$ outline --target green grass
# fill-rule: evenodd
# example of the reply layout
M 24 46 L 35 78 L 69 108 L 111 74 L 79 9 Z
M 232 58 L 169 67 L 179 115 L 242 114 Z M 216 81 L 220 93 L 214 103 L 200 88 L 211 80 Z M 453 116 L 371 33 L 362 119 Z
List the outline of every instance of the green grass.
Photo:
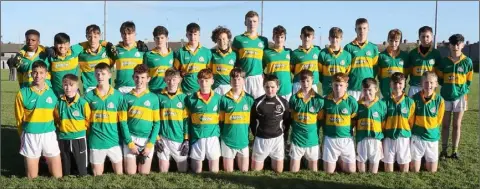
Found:
M 288 173 L 288 162 L 285 162 L 286 173 L 278 174 L 272 172 L 266 161 L 266 171 L 245 173 L 237 172 L 229 174 L 221 172 L 217 174 L 205 173 L 199 174 L 171 172 L 167 174 L 158 173 L 158 165 L 154 162 L 152 166 L 153 173 L 147 176 L 117 176 L 112 174 L 111 168 L 107 166 L 106 175 L 99 177 L 88 176 L 83 178 L 69 177 L 58 179 L 49 178 L 46 166 L 42 165 L 40 171 L 41 175 L 38 179 L 30 180 L 25 178 L 22 156 L 18 154 L 19 144 L 19 138 L 13 125 L 15 124 L 13 109 L 15 95 L 18 90 L 17 82 L 8 81 L 8 71 L 2 70 L 1 75 L 1 136 L 2 140 L 0 188 L 7 188 L 107 188 L 209 188 L 283 188 L 287 189 L 294 188 L 383 188 L 478 188 L 480 180 L 479 170 L 480 166 L 480 152 L 478 135 L 479 125 L 478 81 L 479 75 L 475 74 L 469 101 L 469 110 L 464 114 L 461 143 L 459 149 L 462 159 L 458 161 L 449 160 L 440 162 L 439 171 L 434 174 L 424 172 L 418 173 L 385 173 L 381 170 L 377 175 L 367 174 L 351 174 L 337 173 L 333 175 L 327 175 L 323 172 L 316 173 L 304 170 L 297 173 Z M 172 161 L 172 171 L 176 167 Z

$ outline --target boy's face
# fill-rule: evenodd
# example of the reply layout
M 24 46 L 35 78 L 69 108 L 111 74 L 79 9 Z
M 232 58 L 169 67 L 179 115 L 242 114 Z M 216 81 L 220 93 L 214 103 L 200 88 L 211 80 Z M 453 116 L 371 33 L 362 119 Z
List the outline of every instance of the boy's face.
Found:
M 227 33 L 221 33 L 218 37 L 217 41 L 217 45 L 221 50 L 225 50 L 229 48 L 230 43 L 230 39 L 229 41 Z
M 357 36 L 358 37 L 366 38 L 368 35 L 368 31 L 369 27 L 368 23 L 361 23 L 363 24 L 356 25 L 355 32 L 356 30 Z
M 363 92 L 365 98 L 369 100 L 374 100 L 377 92 L 377 86 L 372 84 L 373 85 L 371 85 L 367 88 L 362 88 L 362 92 Z
M 31 51 L 32 51 L 36 50 L 39 44 L 39 36 L 32 34 L 26 36 L 26 44 L 28 49 L 26 50 Z
M 154 40 L 156 47 L 167 47 L 168 39 L 168 37 L 163 34 L 157 36 L 156 37 L 155 35 Z
M 433 36 L 432 32 L 428 31 L 424 32 L 422 32 L 419 37 L 419 39 L 421 43 L 422 46 L 428 46 L 432 43 L 433 37 L 431 36 Z
M 274 35 L 273 38 L 274 43 L 279 46 L 282 47 L 284 46 L 286 39 L 286 35 L 283 33 L 279 35 Z
M 464 48 L 464 43 L 462 42 L 458 42 L 458 43 L 454 45 L 450 44 L 449 43 L 449 48 L 452 54 L 459 54 L 461 53 L 463 48 Z
M 313 80 L 312 77 L 309 76 L 304 79 L 300 81 L 301 89 L 303 90 L 310 91 L 310 90 L 312 87 Z
M 109 79 L 111 78 L 111 74 L 108 70 L 104 69 L 95 69 L 95 77 L 98 83 L 100 84 L 104 84 L 108 83 Z
M 191 44 L 197 44 L 199 43 L 200 35 L 200 31 L 196 30 L 198 31 L 192 32 L 191 31 L 187 32 L 186 36 L 188 40 Z
M 36 67 L 38 68 L 33 69 L 31 73 L 31 77 L 33 78 L 33 82 L 37 84 L 42 83 L 44 82 L 47 74 L 47 70 L 44 68 Z
M 333 82 L 332 85 L 332 89 L 334 93 L 335 94 L 341 97 L 342 96 L 345 94 L 348 86 L 348 83 L 346 82 Z
M 70 43 L 68 42 L 61 44 L 55 44 L 55 47 L 58 53 L 63 56 L 63 55 L 67 54 L 68 50 L 70 47 Z
M 392 37 L 394 38 L 390 38 L 388 41 L 388 45 L 394 50 L 397 50 L 399 47 L 400 43 L 400 39 L 398 36 L 398 38 L 396 37 Z
M 121 35 L 123 42 L 127 44 L 127 45 L 131 45 L 135 43 L 135 38 L 136 34 L 135 31 L 132 31 L 129 30 L 122 32 Z
M 167 85 L 168 89 L 177 89 L 179 84 L 181 81 L 181 77 L 178 75 L 172 75 L 174 76 L 169 76 L 164 78 L 164 80 Z
M 403 91 L 405 87 L 405 80 L 400 80 L 397 82 L 390 81 L 390 87 L 392 88 L 392 92 L 400 93 L 403 92 Z
M 229 79 L 231 80 L 230 83 L 232 88 L 239 89 L 243 89 L 245 83 L 245 79 L 244 78 L 240 76 L 237 76 Z
M 337 46 L 336 47 L 340 46 L 342 40 L 342 36 L 337 36 L 335 37 L 329 37 L 330 44 L 333 46 Z
M 307 35 L 301 34 L 300 39 L 301 37 L 302 45 L 310 45 L 312 44 L 315 37 L 314 38 L 314 33 L 313 33 L 309 35 Z
M 135 81 L 135 86 L 137 86 L 137 88 L 142 88 L 142 89 L 147 87 L 148 83 L 150 80 L 150 78 L 147 73 L 134 73 L 133 77 L 134 83 Z
M 428 77 L 424 79 L 422 79 L 422 88 L 424 92 L 430 95 L 431 94 L 434 92 L 436 87 L 437 87 L 438 83 L 437 79 L 434 77 Z
M 207 89 L 211 89 L 211 87 L 213 83 L 214 79 L 213 81 L 213 77 L 211 78 L 204 78 L 198 79 L 198 82 L 200 86 L 200 88 L 205 90 Z
M 276 82 L 274 81 L 269 81 L 265 83 L 264 88 L 265 92 L 267 96 L 272 97 L 276 95 L 278 90 L 278 86 Z
M 259 17 L 257 16 L 252 16 L 254 17 L 250 17 L 245 20 L 245 26 L 246 26 L 248 31 L 256 31 L 258 27 L 258 25 Z
M 78 90 L 78 83 L 74 81 L 68 79 L 64 79 L 62 83 L 64 92 L 66 96 L 71 97 L 75 96 Z
M 99 45 L 100 37 L 100 33 L 95 31 L 91 31 L 93 32 L 88 33 L 86 36 L 87 39 L 90 44 L 90 45 L 94 46 L 98 46 Z

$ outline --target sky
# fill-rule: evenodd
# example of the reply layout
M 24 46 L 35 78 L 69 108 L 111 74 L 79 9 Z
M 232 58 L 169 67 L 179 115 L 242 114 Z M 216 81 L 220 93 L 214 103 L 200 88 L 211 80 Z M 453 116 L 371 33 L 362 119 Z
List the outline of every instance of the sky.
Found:
M 323 46 L 328 43 L 328 32 L 331 27 L 339 27 L 344 31 L 343 45 L 355 39 L 354 23 L 356 19 L 362 17 L 367 18 L 370 24 L 369 41 L 376 43 L 381 43 L 386 40 L 388 31 L 398 27 L 403 33 L 403 38 L 411 42 L 417 41 L 418 35 L 418 29 L 422 26 L 427 25 L 434 28 L 435 19 L 435 1 L 403 1 L 382 2 L 376 1 L 364 2 L 338 1 L 334 2 L 318 1 L 291 2 L 285 1 L 265 1 L 263 16 L 263 35 L 272 41 L 272 28 L 280 24 L 287 29 L 287 35 L 286 48 L 296 48 L 301 44 L 300 37 L 300 31 L 303 26 L 309 25 L 315 29 L 315 44 Z M 129 2 L 116 1 L 107 3 L 107 25 L 106 30 L 107 40 L 117 44 L 121 39 L 119 29 L 122 22 L 130 20 L 135 22 L 137 30 L 137 39 L 147 41 L 153 41 L 153 28 L 159 25 L 165 26 L 169 31 L 170 42 L 185 40 L 185 26 L 191 22 L 197 22 L 201 27 L 201 44 L 207 47 L 215 46 L 211 39 L 211 31 L 220 25 L 225 26 L 231 30 L 234 36 L 243 33 L 246 29 L 244 22 L 244 14 L 250 10 L 261 12 L 261 1 L 219 1 L 189 2 L 141 1 Z M 96 24 L 100 26 L 103 33 L 104 13 L 104 1 L 27 2 L 1 1 L 1 33 L 3 42 L 23 43 L 25 30 L 36 29 L 41 32 L 41 45 L 52 46 L 55 33 L 64 32 L 70 36 L 72 44 L 85 41 L 85 27 L 91 24 Z M 456 33 L 462 33 L 471 43 L 479 41 L 479 1 L 459 2 L 452 2 L 438 1 L 438 8 L 437 41 L 448 41 L 448 37 Z

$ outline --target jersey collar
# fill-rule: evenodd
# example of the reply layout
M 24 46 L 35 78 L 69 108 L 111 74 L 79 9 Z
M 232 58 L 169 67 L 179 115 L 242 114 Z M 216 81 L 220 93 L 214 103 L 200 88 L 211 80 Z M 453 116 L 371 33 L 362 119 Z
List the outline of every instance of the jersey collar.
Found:
M 333 56 L 336 58 L 340 56 L 342 54 L 343 50 L 343 48 L 340 48 L 339 52 L 337 53 L 339 54 L 335 54 L 332 48 L 331 47 L 330 45 L 328 48 L 328 52 Z
M 352 44 L 361 48 L 361 49 L 365 48 L 368 43 L 369 43 L 368 38 L 362 46 L 361 47 L 357 40 L 357 38 L 355 38 L 352 42 Z
M 137 47 L 136 43 L 135 43 L 129 48 L 125 45 L 124 44 L 122 40 L 120 43 L 119 41 L 119 46 L 127 50 L 128 51 L 132 50 L 132 49 Z
M 417 50 L 418 54 L 425 58 L 433 49 L 433 45 L 430 45 L 430 47 L 428 51 L 424 54 L 422 53 L 420 49 L 421 47 L 421 46 L 420 44 L 417 48 Z
M 255 36 L 256 37 L 252 37 L 252 35 L 248 33 L 247 32 L 246 30 L 243 34 L 245 36 L 253 40 L 258 38 L 259 34 L 258 36 L 258 31 Z
M 346 93 L 342 96 L 338 102 L 335 102 L 333 94 L 333 92 L 331 93 L 327 96 L 327 99 L 331 100 L 335 103 L 338 104 L 342 101 L 348 99 L 348 94 Z
M 78 93 L 77 93 L 74 98 L 74 100 L 70 103 L 68 103 L 67 100 L 67 99 L 65 94 L 61 95 L 60 99 L 67 102 L 67 103 L 67 104 L 69 107 L 74 104 L 77 103 L 80 97 Z
M 24 58 L 31 60 L 35 59 L 39 54 L 45 51 L 45 48 L 41 45 L 38 46 L 36 50 L 34 55 L 32 57 L 28 57 L 27 54 L 26 45 L 20 50 L 19 54 Z
M 311 90 L 307 93 L 309 93 L 309 98 L 307 99 L 303 98 L 305 97 L 305 93 L 304 95 L 303 90 L 299 90 L 299 92 L 297 92 L 297 97 L 302 99 L 304 103 L 308 103 L 313 96 L 314 98 L 315 93 L 316 94 L 314 90 L 313 89 L 309 89 Z
M 39 95 L 41 95 L 46 91 L 50 88 L 49 87 L 46 83 L 44 89 L 39 91 L 32 85 L 34 84 L 31 84 L 30 87 L 30 89 L 34 92 Z
M 224 57 L 232 52 L 232 48 L 230 46 L 229 49 L 225 54 L 223 53 L 222 52 L 218 47 L 217 45 L 216 50 L 216 52 L 223 57 Z
M 172 53 L 172 52 L 171 48 L 168 48 L 168 52 L 166 54 L 162 54 L 158 49 L 155 48 L 150 51 L 155 54 L 159 54 L 160 56 L 164 57 Z
M 138 98 L 141 97 L 146 94 L 150 92 L 148 89 L 147 89 L 142 92 L 138 94 L 136 94 L 134 90 L 135 90 L 134 88 L 131 92 L 130 90 L 130 94 L 131 94 L 136 97 Z
M 304 53 L 308 53 L 313 49 L 314 45 L 311 45 L 310 48 L 306 49 L 304 48 L 300 45 L 298 48 L 300 50 L 304 52 Z
M 171 95 L 169 94 L 167 89 L 165 88 L 161 91 L 161 95 L 162 94 L 166 95 L 171 99 L 178 95 L 183 93 L 180 87 L 178 87 L 176 93 L 173 95 Z
M 421 98 L 425 104 L 427 104 L 433 100 L 436 96 L 436 92 L 433 92 L 433 93 L 429 101 L 426 101 L 424 94 L 424 93 L 423 89 L 420 93 Z
M 192 51 L 188 45 L 188 42 L 184 47 L 184 49 L 188 51 L 194 55 L 197 53 L 202 46 L 199 42 L 198 45 L 198 46 L 195 51 Z
M 467 58 L 466 56 L 462 53 L 460 57 L 457 61 L 454 61 L 451 56 L 447 57 L 449 58 L 452 63 L 453 61 L 453 64 L 456 64 Z
M 206 104 L 208 104 L 210 102 L 214 95 L 214 91 L 212 90 L 210 90 L 210 95 L 208 99 L 205 101 L 202 97 L 201 99 L 201 95 L 200 90 L 196 92 L 197 97 Z
M 395 51 L 393 51 L 391 47 L 387 47 L 385 51 L 393 58 L 397 57 L 400 53 L 400 48 L 399 48 Z
M 108 96 L 113 94 L 114 92 L 114 90 L 112 86 L 111 87 L 110 85 L 109 90 L 106 95 L 102 96 L 100 96 L 98 89 L 99 88 L 95 88 L 94 91 L 95 95 L 97 95 L 100 99 L 105 100 Z
M 245 93 L 246 92 L 242 91 L 238 99 L 235 99 L 233 93 L 232 89 L 226 93 L 225 96 L 233 100 L 237 103 L 240 102 L 245 95 Z
M 363 105 L 368 108 L 372 107 L 375 103 L 379 100 L 377 96 L 374 97 L 376 98 L 372 101 L 370 103 L 367 107 L 365 104 L 365 103 L 364 99 L 360 99 L 358 102 L 358 103 Z
M 406 95 L 404 94 L 406 93 L 402 93 L 401 97 L 397 102 L 396 99 L 393 93 L 392 93 L 390 97 L 395 103 L 395 104 L 399 105 L 398 104 L 403 101 Z

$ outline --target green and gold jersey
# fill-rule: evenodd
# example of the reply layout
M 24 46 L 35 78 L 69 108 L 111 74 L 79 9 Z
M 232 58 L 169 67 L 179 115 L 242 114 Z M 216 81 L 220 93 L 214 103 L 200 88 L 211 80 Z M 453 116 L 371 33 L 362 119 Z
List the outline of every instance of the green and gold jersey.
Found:
M 292 93 L 292 78 L 290 70 L 290 58 L 291 50 L 287 48 L 283 49 L 271 49 L 269 48 L 264 50 L 263 63 L 263 67 L 265 71 L 265 74 L 269 74 L 277 76 L 279 80 L 279 89 L 277 94 L 281 96 L 285 96 Z
M 303 69 L 309 70 L 313 72 L 313 85 L 317 85 L 319 81 L 319 66 L 318 62 L 321 49 L 320 47 L 316 46 L 312 46 L 308 49 L 304 49 L 304 48 L 300 46 L 300 47 L 292 52 L 291 57 L 291 67 L 293 68 L 293 72 L 294 76 L 293 81 L 295 83 L 300 82 L 299 72 L 300 73 Z
M 133 89 L 130 93 L 127 93 L 124 97 L 124 102 L 127 107 L 127 116 L 128 132 L 125 132 L 124 139 L 125 143 L 130 145 L 134 145 L 131 138 L 132 135 L 136 137 L 144 138 L 148 138 L 148 142 L 145 147 L 153 148 L 153 144 L 154 145 L 159 132 L 160 124 L 159 101 L 157 95 L 151 92 L 148 89 L 143 92 L 139 94 L 136 94 Z
M 367 40 L 362 46 L 355 40 L 345 46 L 344 50 L 348 52 L 352 55 L 351 68 L 349 75 L 348 90 L 357 91 L 361 91 L 362 89 L 361 83 L 363 79 L 368 78 L 374 78 L 377 74 L 375 71 L 375 67 L 377 66 L 378 58 L 379 53 L 377 45 L 372 43 Z
M 209 64 L 212 56 L 210 49 L 204 47 L 199 44 L 196 50 L 192 51 L 187 45 L 179 49 L 174 56 L 174 68 L 180 71 L 184 74 L 183 79 L 181 85 L 182 91 L 188 95 L 192 94 L 199 90 L 199 85 L 197 81 L 197 76 L 201 69 L 209 68 Z
M 358 104 L 354 97 L 347 94 L 340 98 L 339 101 L 335 102 L 333 96 L 333 92 L 325 98 L 324 102 L 324 106 L 322 114 L 324 122 L 323 132 L 325 136 L 332 138 L 349 138 L 353 137 L 351 130 L 353 126 L 351 120 L 356 116 L 358 108 Z
M 345 51 L 341 48 L 337 54 L 330 48 L 325 48 L 320 51 L 319 60 L 319 79 L 322 84 L 322 93 L 325 95 L 332 93 L 332 76 L 338 72 L 349 74 L 351 67 L 351 62 L 352 58 L 349 52 Z
M 218 49 L 213 49 L 211 50 L 212 54 L 212 58 L 210 66 L 212 71 L 213 71 L 214 77 L 214 84 L 212 85 L 212 89 L 216 89 L 218 86 L 223 85 L 229 85 L 230 83 L 230 75 L 229 77 L 230 72 L 234 67 L 236 59 L 236 53 L 232 51 L 231 47 L 225 54 L 223 53 Z
M 416 106 L 415 115 L 415 119 L 414 124 L 412 130 L 412 134 L 418 136 L 423 140 L 432 142 L 440 140 L 440 126 L 441 126 L 445 110 L 445 104 L 443 98 L 434 92 L 430 99 L 427 101 L 425 98 L 423 91 L 421 91 L 413 96 L 413 100 L 415 101 Z
M 379 56 L 377 70 L 378 68 L 378 76 L 380 84 L 380 91 L 383 97 L 389 97 L 391 94 L 390 82 L 390 78 L 393 73 L 399 72 L 404 74 L 408 77 L 408 71 L 407 67 L 408 63 L 408 53 L 400 50 L 394 51 L 387 47 L 386 51 L 381 52 Z
M 386 117 L 385 123 L 382 128 L 384 135 L 384 137 L 389 138 L 394 140 L 400 137 L 407 138 L 411 138 L 411 127 L 413 126 L 415 110 L 415 104 L 413 100 L 409 97 L 403 94 L 401 98 L 397 102 L 392 95 L 388 97 L 384 97 L 383 101 L 385 102 L 387 108 Z
M 187 97 L 185 101 L 185 105 L 189 113 L 189 135 L 191 138 L 191 144 L 195 143 L 197 139 L 203 138 L 207 138 L 211 137 L 220 136 L 219 121 L 220 114 L 219 105 L 221 97 L 220 95 L 211 90 L 209 99 L 205 100 L 200 97 L 200 92 L 198 91 Z
M 410 51 L 409 55 L 408 66 L 408 72 L 410 75 L 409 85 L 414 86 L 421 87 L 421 78 L 424 72 L 429 71 L 435 71 L 434 69 L 441 60 L 441 55 L 439 51 L 440 50 L 434 49 L 432 45 L 429 50 L 426 54 L 422 54 L 419 47 L 416 48 Z
M 55 109 L 54 114 L 55 121 L 58 128 L 58 138 L 65 140 L 71 140 L 84 137 L 86 136 L 86 132 L 89 127 L 90 122 L 91 110 L 87 101 L 77 93 L 73 100 L 70 104 L 64 94 L 59 98 L 59 102 Z
M 65 56 L 49 57 L 48 60 L 50 64 L 50 70 L 52 77 L 51 81 L 53 90 L 57 96 L 64 93 L 62 81 L 63 81 L 63 77 L 67 74 L 73 74 L 77 76 L 81 75 L 80 74 L 79 65 L 78 55 L 85 49 L 79 44 L 77 44 L 70 47 Z
M 184 139 L 189 139 L 188 126 L 188 121 L 189 119 L 187 109 L 185 105 L 186 94 L 182 93 L 180 88 L 178 88 L 176 93 L 172 95 L 169 94 L 165 87 L 158 95 L 160 112 L 160 125 L 161 125 L 159 134 L 160 136 L 179 143 L 183 142 Z
M 262 75 L 263 72 L 262 65 L 263 52 L 265 48 L 268 48 L 268 39 L 262 36 L 250 36 L 246 33 L 234 37 L 232 44 L 233 49 L 236 53 L 237 60 L 235 66 L 242 68 L 246 72 L 246 76 L 255 76 Z
M 473 64 L 471 59 L 462 54 L 459 60 L 455 62 L 449 57 L 443 58 L 436 71 L 439 79 L 439 83 L 442 85 L 440 93 L 443 98 L 447 101 L 454 101 L 468 94 L 470 89 L 470 85 L 473 78 Z
M 240 150 L 248 146 L 249 140 L 249 135 L 250 113 L 254 101 L 254 97 L 242 91 L 241 95 L 236 99 L 235 98 L 231 90 L 221 98 L 220 103 L 220 128 L 221 132 L 220 137 L 223 142 L 230 148 Z
M 164 81 L 165 72 L 168 68 L 172 68 L 173 66 L 174 58 L 174 54 L 172 50 L 168 48 L 168 52 L 167 54 L 163 54 L 156 49 L 154 49 L 144 54 L 144 58 L 143 63 L 146 64 L 149 70 L 149 75 L 151 79 L 149 83 L 149 89 L 153 92 L 158 92 L 162 89 L 166 87 L 166 83 Z
M 292 118 L 292 123 L 291 142 L 297 146 L 305 148 L 315 146 L 319 144 L 319 136 L 318 129 L 319 123 L 318 121 L 322 118 L 321 111 L 324 106 L 324 99 L 311 88 L 309 96 L 307 99 L 303 93 L 303 90 L 301 90 L 291 97 L 289 101 L 289 105 Z
M 92 87 L 96 87 L 98 83 L 95 77 L 95 66 L 100 63 L 106 63 L 109 65 L 113 64 L 113 60 L 108 57 L 107 52 L 106 54 L 107 49 L 101 45 L 98 48 L 97 52 L 93 52 L 90 50 L 88 42 L 84 42 L 79 44 L 85 49 L 79 54 L 78 59 L 80 69 L 81 73 L 81 79 L 84 91 L 88 88 Z M 111 80 L 110 78 L 109 82 L 111 85 Z
M 364 100 L 358 101 L 358 110 L 357 117 L 353 120 L 355 120 L 356 135 L 356 142 L 360 142 L 365 138 L 372 138 L 380 140 L 383 139 L 384 136 L 382 132 L 382 126 L 385 122 L 384 123 L 386 116 L 387 110 L 385 102 L 381 100 L 376 96 L 375 99 L 368 105 L 366 105 Z
M 50 64 L 49 64 L 45 47 L 39 45 L 35 52 L 30 56 L 27 52 L 27 47 L 25 46 L 20 50 L 19 54 L 21 59 L 22 59 L 22 63 L 17 69 L 18 80 L 20 88 L 28 87 L 32 84 L 33 80 L 32 76 L 31 78 L 32 66 L 33 62 L 37 61 L 38 60 L 42 60 L 46 63 L 47 67 L 47 70 L 50 70 Z M 51 83 L 51 76 L 50 72 L 47 72 L 45 83 L 50 87 L 52 86 Z
M 141 52 L 137 49 L 136 44 L 129 48 L 124 45 L 121 41 L 116 47 L 117 53 L 116 57 L 113 58 L 115 65 L 116 70 L 115 89 L 119 89 L 121 87 L 136 87 L 133 79 L 134 70 L 135 66 L 143 63 L 144 52 Z

